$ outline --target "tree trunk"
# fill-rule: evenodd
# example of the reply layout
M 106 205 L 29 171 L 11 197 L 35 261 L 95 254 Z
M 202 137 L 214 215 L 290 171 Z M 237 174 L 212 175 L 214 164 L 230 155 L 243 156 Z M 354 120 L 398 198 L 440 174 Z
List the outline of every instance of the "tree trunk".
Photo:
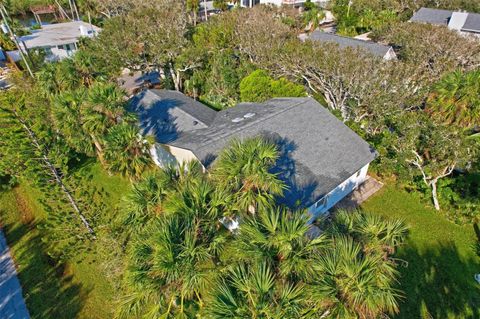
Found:
M 104 165 L 104 168 L 106 164 L 103 155 L 103 148 L 97 138 L 92 134 L 90 134 L 90 135 L 95 146 L 97 155 L 99 160 L 103 167 Z
M 175 72 L 172 62 L 171 64 L 170 62 L 169 67 L 169 71 L 171 76 L 174 83 L 175 89 L 176 91 L 180 91 L 180 81 L 178 72 Z
M 67 198 L 70 204 L 87 230 L 93 237 L 95 240 L 95 234 L 92 228 L 86 218 L 82 213 L 75 200 L 68 189 L 64 184 L 62 179 L 59 173 L 48 157 L 45 151 L 41 146 L 37 139 L 36 135 L 30 128 L 24 120 L 20 117 L 16 111 L 13 112 L 29 136 L 31 141 L 33 145 L 37 150 L 41 152 L 43 162 L 45 163 L 56 182 L 63 192 Z
M 431 182 L 432 192 L 432 197 L 435 209 L 438 211 L 440 211 L 440 207 L 438 199 L 437 190 L 437 179 L 436 179 Z

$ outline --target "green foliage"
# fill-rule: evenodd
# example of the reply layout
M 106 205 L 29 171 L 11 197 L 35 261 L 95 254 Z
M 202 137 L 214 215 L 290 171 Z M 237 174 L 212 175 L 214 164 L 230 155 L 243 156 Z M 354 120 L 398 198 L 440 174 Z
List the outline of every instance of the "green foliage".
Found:
M 471 128 L 480 122 L 480 70 L 475 70 L 465 73 L 458 71 L 454 72 L 446 76 L 435 85 L 427 103 L 427 110 L 440 121 L 449 124 L 457 124 L 467 128 Z
M 263 70 L 256 70 L 242 80 L 240 84 L 240 96 L 242 101 L 249 102 L 262 102 L 275 97 L 301 97 L 306 96 L 305 88 L 301 85 L 291 82 L 284 78 L 281 78 L 277 80 L 271 78 L 267 72 Z
M 353 36 L 371 31 L 391 24 L 398 21 L 397 13 L 400 8 L 400 3 L 396 3 L 396 1 L 361 1 L 337 0 L 332 4 L 332 9 L 337 19 L 338 27 L 338 33 L 349 36 Z
M 222 152 L 215 164 L 212 174 L 222 187 L 234 195 L 234 203 L 233 207 L 244 213 L 248 211 L 253 214 L 259 208 L 272 207 L 276 196 L 281 196 L 285 187 L 284 183 L 278 179 L 277 174 L 270 172 L 274 167 L 279 156 L 278 150 L 275 144 L 259 137 L 243 141 L 237 140 L 232 142 L 230 146 Z
M 149 144 L 142 136 L 138 128 L 132 125 L 126 123 L 122 123 L 111 128 L 106 136 L 105 159 L 107 163 L 107 168 L 112 171 L 119 172 L 125 176 L 132 178 L 138 178 L 151 164 L 151 160 L 149 150 Z
M 443 204 L 445 202 L 447 216 L 452 220 L 459 224 L 472 223 L 470 222 L 478 223 L 480 216 L 480 173 L 471 172 L 464 174 L 459 174 L 447 179 L 442 180 L 439 184 L 439 197 Z

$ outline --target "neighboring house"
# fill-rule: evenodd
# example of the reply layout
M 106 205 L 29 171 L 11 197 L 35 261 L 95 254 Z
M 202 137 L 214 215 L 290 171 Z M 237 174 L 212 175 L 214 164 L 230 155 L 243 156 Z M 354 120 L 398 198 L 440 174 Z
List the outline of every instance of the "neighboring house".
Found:
M 134 97 L 131 102 L 132 110 L 138 114 L 144 134 L 154 135 L 158 144 L 151 150 L 154 161 L 160 166 L 194 160 L 201 162 L 204 168 L 208 169 L 222 150 L 234 139 L 242 139 L 257 136 L 262 136 L 276 143 L 280 152 L 280 157 L 274 170 L 288 187 L 283 198 L 279 202 L 290 207 L 307 207 L 314 218 L 327 211 L 343 198 L 365 181 L 369 165 L 375 158 L 376 153 L 366 142 L 312 98 L 276 98 L 263 103 L 241 103 L 234 107 L 217 112 L 179 92 L 162 90 L 147 90 Z
M 92 37 L 96 35 L 100 32 L 100 28 L 81 21 L 73 21 L 75 22 L 59 23 L 57 24 L 43 25 L 41 29 L 35 30 L 34 29 L 30 35 L 23 36 L 18 39 L 21 47 L 27 51 L 33 49 L 43 49 L 46 53 L 46 59 L 49 61 L 56 61 L 71 56 L 77 49 L 77 44 L 81 37 Z
M 397 58 L 396 54 L 393 48 L 389 46 L 369 41 L 362 40 L 348 37 L 341 36 L 334 34 L 325 32 L 318 30 L 316 30 L 308 36 L 301 38 L 302 40 L 309 39 L 314 41 L 334 43 L 338 45 L 341 48 L 352 48 L 356 49 L 358 48 L 386 60 L 392 60 Z
M 422 8 L 416 12 L 410 20 L 412 22 L 429 23 L 429 24 L 446 26 L 450 29 L 455 30 L 463 34 L 471 34 L 480 37 L 480 14 L 437 9 L 426 8 Z
M 270 4 L 280 6 L 284 5 L 301 6 L 307 1 L 305 0 L 240 0 L 240 5 L 244 7 L 253 7 L 254 5 L 261 4 Z M 312 0 L 313 3 L 316 3 L 321 5 L 324 6 L 330 1 L 327 0 Z

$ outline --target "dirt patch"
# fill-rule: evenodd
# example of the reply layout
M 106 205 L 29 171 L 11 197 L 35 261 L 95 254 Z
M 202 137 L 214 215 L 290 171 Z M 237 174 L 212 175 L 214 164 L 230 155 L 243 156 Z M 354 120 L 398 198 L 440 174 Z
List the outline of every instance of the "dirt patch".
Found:
M 12 191 L 14 191 L 15 198 L 18 211 L 21 221 L 24 225 L 32 225 L 35 219 L 33 211 L 29 203 L 25 198 L 25 196 L 21 190 L 17 188 L 16 188 Z

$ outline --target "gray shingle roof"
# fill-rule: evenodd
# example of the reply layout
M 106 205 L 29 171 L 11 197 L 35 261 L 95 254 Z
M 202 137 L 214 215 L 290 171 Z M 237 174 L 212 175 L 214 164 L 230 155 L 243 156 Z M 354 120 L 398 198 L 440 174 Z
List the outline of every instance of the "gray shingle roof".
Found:
M 339 185 L 375 158 L 375 151 L 363 140 L 322 106 L 312 98 L 276 98 L 261 104 L 247 103 L 242 103 L 232 108 L 218 112 L 216 118 L 209 127 L 193 131 L 180 133 L 177 139 L 171 140 L 168 144 L 192 151 L 207 168 L 220 152 L 233 139 L 237 138 L 241 139 L 260 135 L 275 141 L 281 151 L 281 158 L 277 164 L 276 171 L 289 187 L 283 202 L 292 207 L 300 203 L 305 207 L 309 206 Z
M 203 104 L 192 99 L 179 92 L 166 90 L 147 90 L 137 95 L 131 100 L 130 105 L 131 110 L 138 114 L 141 128 L 144 134 L 155 135 L 158 142 L 163 143 L 167 143 L 177 138 L 181 132 L 185 132 L 192 131 L 208 127 L 212 123 L 216 116 L 216 112 Z
M 449 20 L 453 12 L 449 10 L 434 9 L 428 8 L 420 8 L 413 16 L 409 21 L 416 22 L 422 22 L 440 25 L 448 25 Z
M 473 13 L 469 13 L 466 21 L 462 29 L 462 30 L 467 31 L 480 32 L 480 14 Z
M 368 52 L 376 56 L 383 58 L 388 53 L 392 46 L 388 46 L 373 42 L 356 39 L 348 37 L 341 36 L 334 34 L 324 32 L 319 30 L 316 30 L 310 34 L 309 39 L 316 41 L 326 42 L 330 42 L 338 44 L 340 48 L 348 48 L 346 47 L 355 48 L 359 48 Z
M 454 11 L 448 10 L 435 9 L 427 8 L 421 8 L 414 14 L 410 21 L 415 22 L 420 22 L 433 24 L 438 25 L 443 25 L 448 26 Z M 465 13 L 468 14 L 465 22 L 461 28 L 460 27 L 461 31 L 469 32 L 480 33 L 480 14 L 474 13 Z

